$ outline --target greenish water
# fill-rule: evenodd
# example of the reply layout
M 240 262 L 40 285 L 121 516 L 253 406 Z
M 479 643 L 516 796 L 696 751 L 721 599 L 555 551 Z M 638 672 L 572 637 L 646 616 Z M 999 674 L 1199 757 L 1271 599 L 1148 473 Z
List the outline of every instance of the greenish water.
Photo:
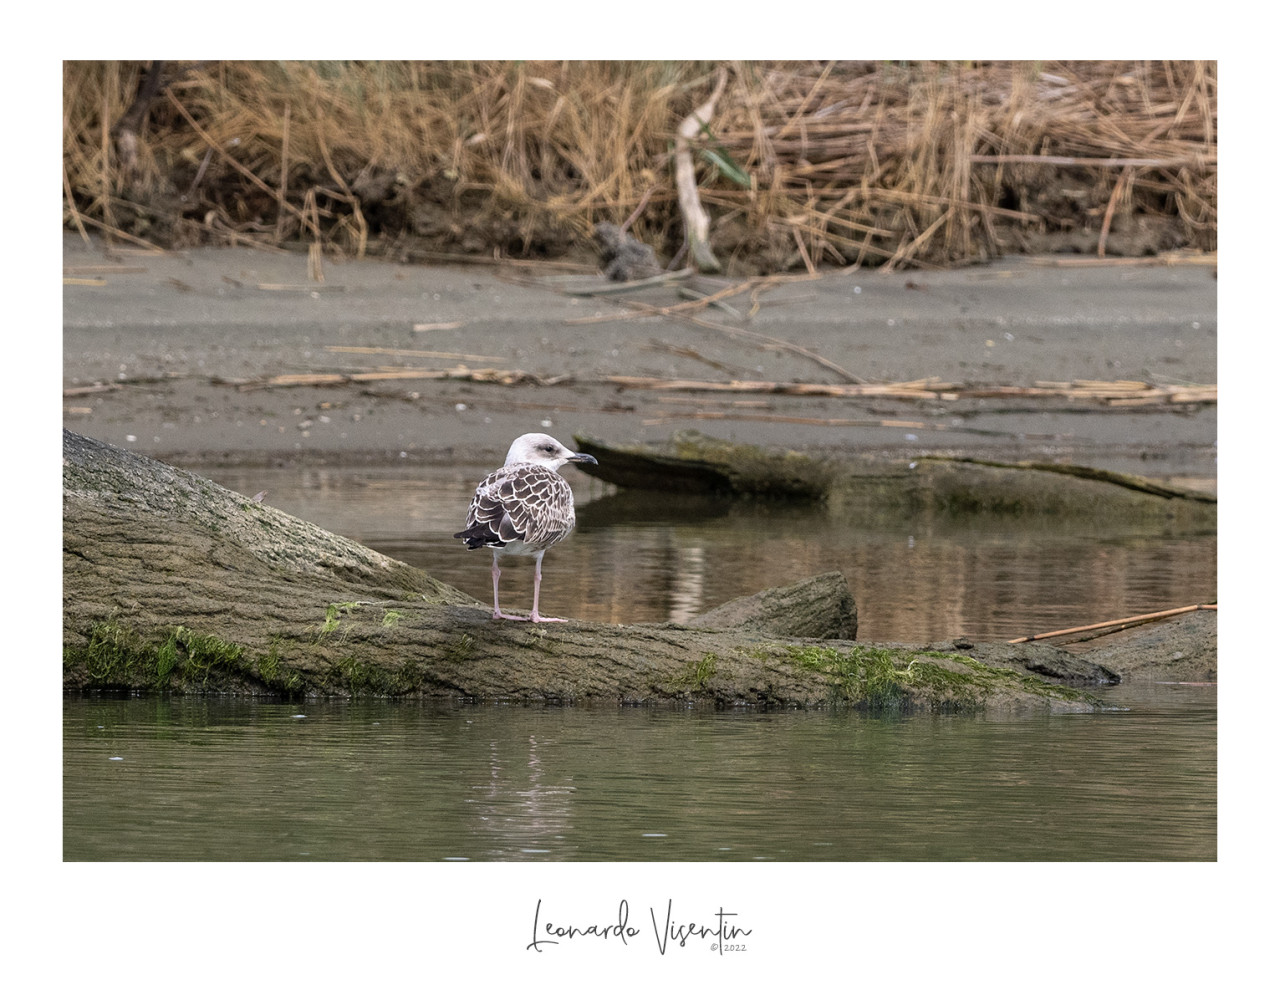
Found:
M 999 720 L 956 716 L 867 717 L 849 713 L 534 708 L 378 702 L 289 704 L 226 699 L 69 697 L 64 700 L 64 857 L 69 860 L 763 861 L 959 860 L 1214 860 L 1217 854 L 1216 691 L 1213 687 L 1146 684 L 1099 690 L 1123 711 Z M 1081 521 L 921 518 L 850 522 L 807 508 L 614 495 L 568 471 L 577 491 L 580 529 L 546 558 L 542 599 L 544 613 L 608 622 L 678 621 L 737 596 L 835 569 L 846 575 L 858 605 L 860 640 L 924 642 L 964 635 L 997 640 L 1217 598 L 1217 535 L 1119 531 Z M 465 469 L 279 469 L 225 473 L 214 479 L 248 495 L 267 488 L 268 503 L 412 563 L 486 601 L 490 593 L 488 556 L 463 552 L 454 539 L 477 475 Z M 503 570 L 504 605 L 528 608 L 531 570 L 514 562 Z
M 65 860 L 764 861 L 960 860 L 1215 860 L 1217 853 L 1216 690 L 1200 686 L 1148 685 L 1112 689 L 1108 697 L 1129 710 L 1001 720 L 954 716 L 890 718 L 828 713 L 443 706 L 413 703 L 276 703 L 221 699 L 68 697 L 64 701 L 63 851 Z

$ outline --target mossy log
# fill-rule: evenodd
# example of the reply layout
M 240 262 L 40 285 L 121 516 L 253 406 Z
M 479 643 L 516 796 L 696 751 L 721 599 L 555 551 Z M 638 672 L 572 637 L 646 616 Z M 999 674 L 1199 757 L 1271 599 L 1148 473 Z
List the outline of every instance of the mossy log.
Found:
M 598 465 L 584 465 L 585 472 L 620 487 L 738 497 L 813 501 L 831 512 L 855 515 L 890 511 L 897 517 L 921 513 L 1074 516 L 1118 522 L 1157 522 L 1164 527 L 1201 530 L 1216 528 L 1216 496 L 1180 489 L 1147 478 L 1082 466 L 1027 462 L 1007 463 L 930 455 L 903 462 L 870 457 L 821 457 L 793 451 L 777 451 L 710 438 L 695 431 L 685 431 L 658 447 L 616 446 L 588 436 L 575 436 L 578 448 L 596 457 Z
M 576 621 L 554 626 L 491 620 L 489 607 L 425 573 L 185 471 L 64 430 L 64 686 L 76 688 L 180 690 L 298 696 L 388 696 L 565 703 L 679 703 L 915 709 L 1091 710 L 1098 702 L 1064 684 L 1114 681 L 1111 671 L 1049 647 L 1030 643 L 988 664 L 974 658 L 975 651 L 867 645 L 852 641 L 857 615 L 843 577 L 830 574 L 716 609 L 691 627 L 670 624 L 617 626 Z

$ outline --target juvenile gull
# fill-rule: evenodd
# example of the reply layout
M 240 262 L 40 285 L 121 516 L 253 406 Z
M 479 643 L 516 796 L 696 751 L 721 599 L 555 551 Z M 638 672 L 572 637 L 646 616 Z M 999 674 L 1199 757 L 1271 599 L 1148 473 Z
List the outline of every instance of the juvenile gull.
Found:
M 488 547 L 493 551 L 494 618 L 526 621 L 526 617 L 504 613 L 499 606 L 499 557 L 506 555 L 532 555 L 535 561 L 533 608 L 527 620 L 535 622 L 566 621 L 541 616 L 538 609 L 542 559 L 546 550 L 567 537 L 576 524 L 571 486 L 556 472 L 567 462 L 597 464 L 596 459 L 588 454 L 572 452 L 547 434 L 531 433 L 517 438 L 511 445 L 504 466 L 486 477 L 478 486 L 469 508 L 465 529 L 453 536 L 464 540 L 467 550 Z

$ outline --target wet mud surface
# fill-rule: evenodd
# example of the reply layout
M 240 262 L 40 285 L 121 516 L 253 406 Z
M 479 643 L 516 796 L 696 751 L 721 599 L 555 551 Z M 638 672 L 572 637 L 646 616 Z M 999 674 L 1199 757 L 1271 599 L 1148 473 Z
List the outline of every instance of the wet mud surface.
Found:
M 657 442 L 684 428 L 735 441 L 806 450 L 908 456 L 917 453 L 1064 461 L 1213 486 L 1216 473 L 1217 404 L 1109 406 L 1088 400 L 1008 397 L 910 400 L 627 388 L 608 381 L 617 375 L 701 381 L 839 382 L 840 376 L 809 355 L 819 356 L 866 382 L 929 379 L 964 385 L 1034 386 L 1037 382 L 1110 381 L 1211 385 L 1217 381 L 1217 295 L 1214 269 L 1200 265 L 1068 264 L 1058 258 L 1012 259 L 980 267 L 933 272 L 838 271 L 813 279 L 789 278 L 732 299 L 733 313 L 708 308 L 695 314 L 714 328 L 667 316 L 638 316 L 613 297 L 569 294 L 593 279 L 515 266 L 418 267 L 375 261 L 326 262 L 323 283 L 308 281 L 306 256 L 245 249 L 202 249 L 159 255 L 104 249 L 68 235 L 64 242 L 64 426 L 174 463 L 201 464 L 491 462 L 522 432 L 587 433 L 619 443 Z M 658 285 L 624 296 L 664 308 L 683 302 L 673 285 Z M 347 375 L 329 384 L 263 386 L 282 375 Z M 432 379 L 446 371 L 474 378 L 488 368 L 496 381 Z M 732 280 L 698 279 L 700 289 L 714 291 Z

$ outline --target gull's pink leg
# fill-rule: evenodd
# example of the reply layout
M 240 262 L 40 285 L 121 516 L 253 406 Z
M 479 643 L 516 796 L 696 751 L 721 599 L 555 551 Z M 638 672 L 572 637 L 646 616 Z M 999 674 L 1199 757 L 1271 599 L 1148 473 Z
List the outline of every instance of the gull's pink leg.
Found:
M 494 605 L 493 618 L 521 621 L 528 621 L 525 617 L 503 613 L 499 606 L 499 580 L 501 572 L 498 565 L 498 555 L 495 551 L 493 558 L 492 574 L 494 593 Z M 536 613 L 536 583 L 535 585 L 535 615 Z
M 533 609 L 530 617 L 533 622 L 562 622 L 566 621 L 565 619 L 540 616 L 538 608 L 541 577 L 541 566 L 543 554 L 540 552 L 535 555 L 535 578 L 533 602 Z

